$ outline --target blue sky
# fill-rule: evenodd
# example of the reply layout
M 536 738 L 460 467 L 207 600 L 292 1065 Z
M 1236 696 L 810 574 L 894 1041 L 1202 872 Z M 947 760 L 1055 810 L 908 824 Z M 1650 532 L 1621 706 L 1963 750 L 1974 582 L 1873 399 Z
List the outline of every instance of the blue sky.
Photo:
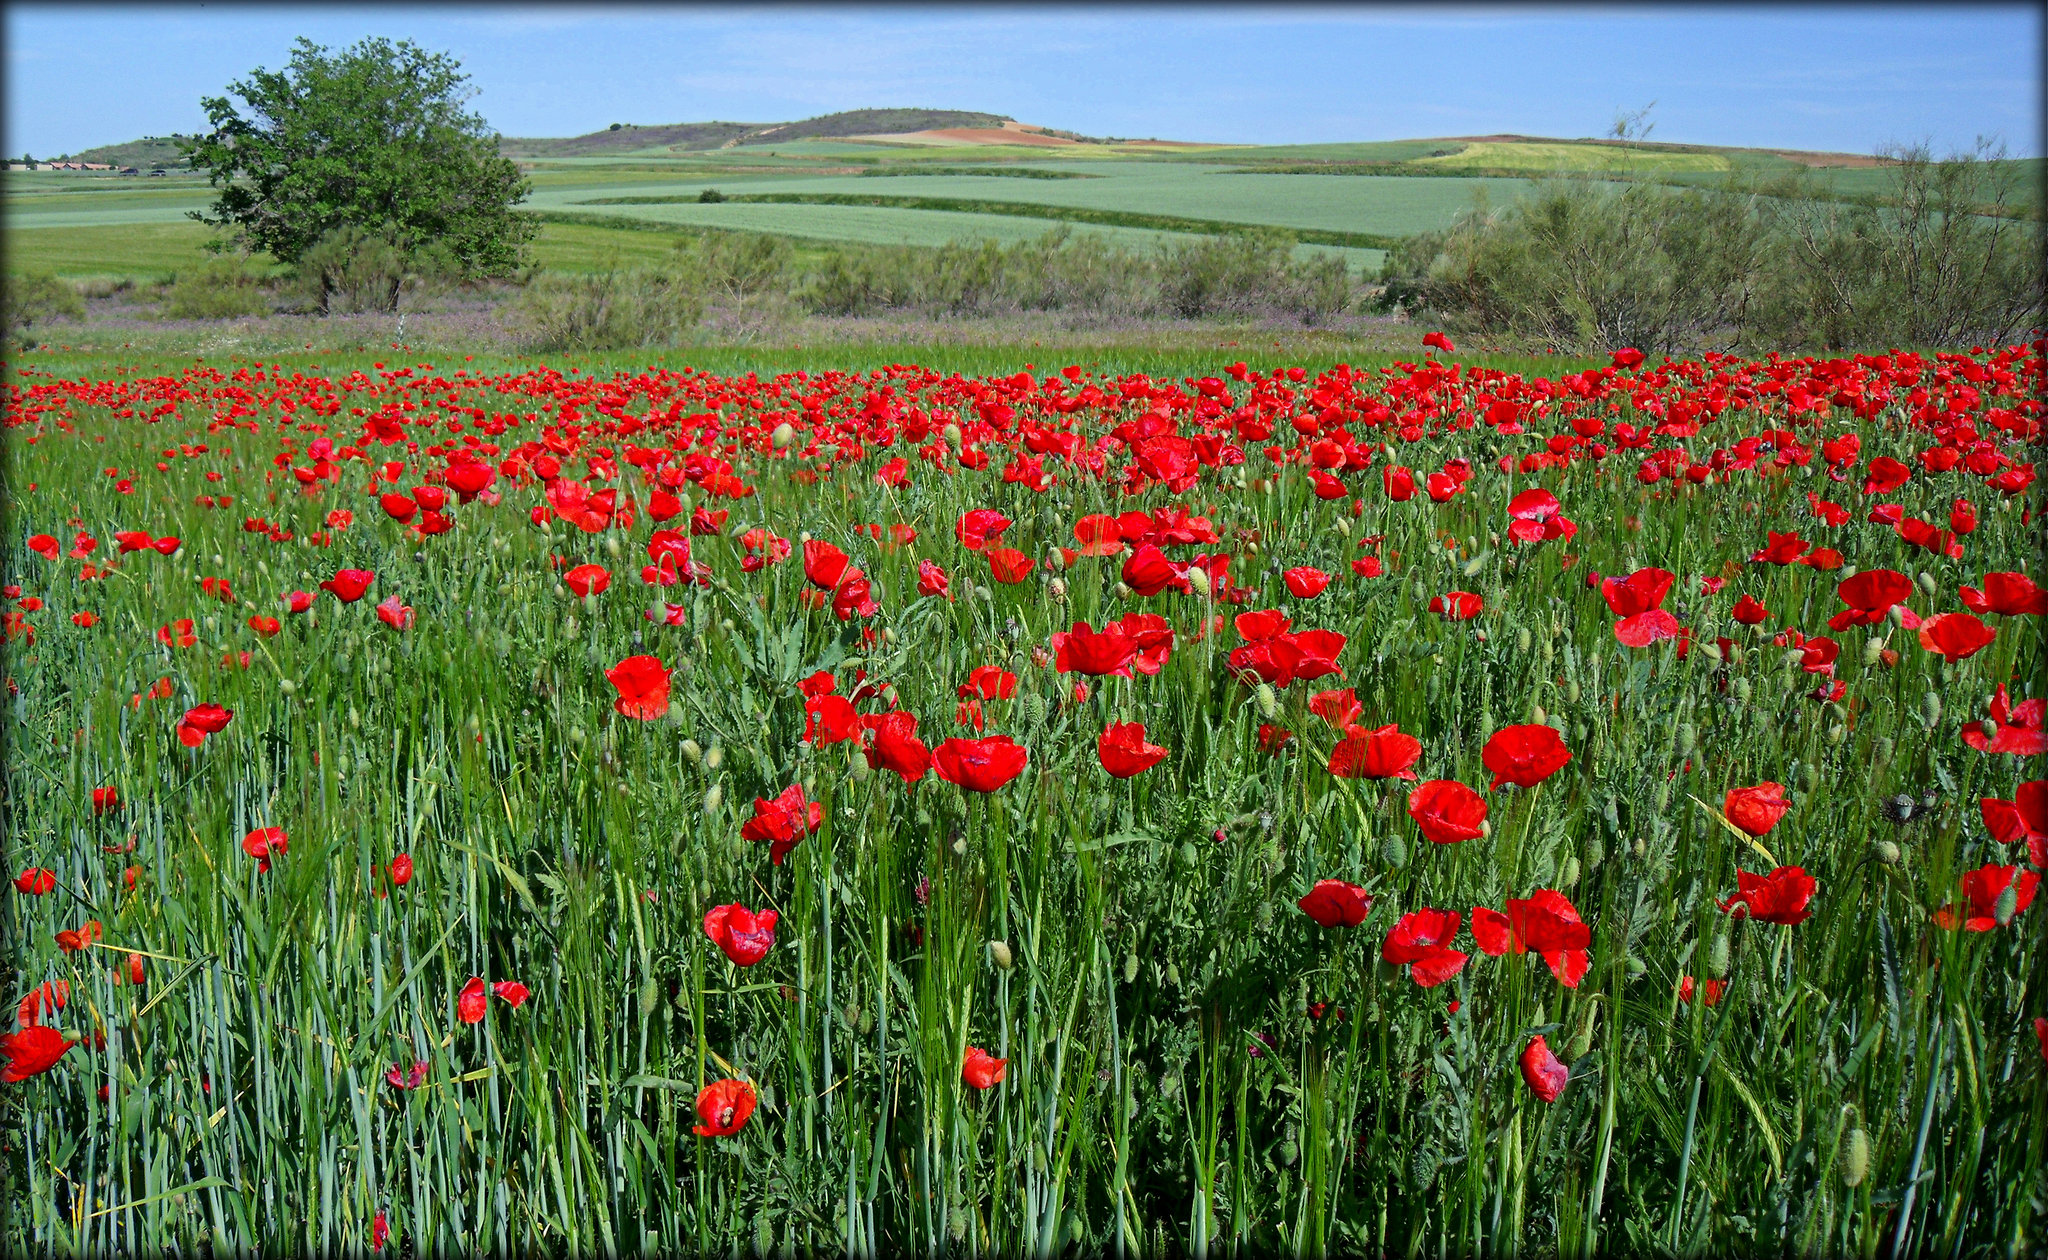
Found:
M 1930 141 L 1940 151 L 1995 134 L 2018 156 L 2039 156 L 2041 18 L 2034 7 L 1311 7 L 1307 8 L 799 7 L 325 7 L 216 3 L 132 6 L 7 5 L 4 153 L 46 155 L 204 125 L 198 100 L 258 66 L 281 68 L 297 35 L 334 47 L 376 34 L 454 53 L 472 75 L 476 108 L 506 135 L 574 135 L 619 122 L 783 121 L 851 107 L 906 106 L 977 109 L 1084 133 L 1241 143 L 1304 143 L 1513 132 L 1571 137 L 1603 134 L 1618 114 L 1655 101 L 1653 140 L 1867 152 L 1893 141 Z

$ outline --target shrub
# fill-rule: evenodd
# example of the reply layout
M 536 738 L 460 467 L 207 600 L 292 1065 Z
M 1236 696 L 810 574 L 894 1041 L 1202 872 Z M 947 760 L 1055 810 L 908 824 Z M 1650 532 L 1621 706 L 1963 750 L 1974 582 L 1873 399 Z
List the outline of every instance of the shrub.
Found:
M 201 320 L 231 319 L 270 313 L 270 303 L 258 279 L 249 273 L 238 260 L 221 259 L 209 262 L 196 271 L 177 277 L 163 293 L 163 315 L 167 318 Z
M 672 344 L 702 319 L 703 297 L 692 276 L 676 268 L 621 267 L 614 263 L 592 274 L 540 273 L 526 286 L 518 304 L 534 348 L 541 350 L 606 350 Z
M 711 204 L 725 202 L 726 196 L 714 187 L 708 187 L 701 191 L 697 199 L 699 203 Z
M 351 223 L 322 234 L 298 259 L 295 269 L 295 285 L 323 316 L 337 309 L 347 312 L 377 311 L 396 312 L 402 293 L 456 272 L 454 262 L 437 249 L 407 251 L 391 232 L 373 232 Z
M 76 289 L 70 284 L 44 272 L 9 273 L 0 292 L 4 297 L 5 330 L 9 333 L 18 333 L 34 325 L 60 319 L 79 320 L 85 316 L 84 303 Z
M 1387 258 L 1379 304 L 1430 316 L 1452 329 L 1525 335 L 1559 349 L 1586 351 L 1625 345 L 1666 352 L 1745 346 L 1812 347 L 2002 343 L 2022 334 L 2042 313 L 2040 223 L 2019 213 L 2011 166 L 1989 161 L 1985 151 L 1937 162 L 1918 149 L 1897 154 L 1888 195 L 1848 199 L 1819 186 L 1809 172 L 1767 184 L 1733 177 L 1719 188 L 1678 190 L 1642 183 L 1616 187 L 1581 177 L 1544 182 L 1518 204 L 1493 213 L 1481 202 L 1446 229 L 1410 238 Z

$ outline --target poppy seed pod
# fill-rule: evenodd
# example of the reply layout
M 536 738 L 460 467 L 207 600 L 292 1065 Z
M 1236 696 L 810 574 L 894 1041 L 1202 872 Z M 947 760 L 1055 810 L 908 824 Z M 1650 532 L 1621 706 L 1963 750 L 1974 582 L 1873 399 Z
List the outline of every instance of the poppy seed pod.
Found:
M 1859 1126 L 1849 1130 L 1843 1146 L 1841 1161 L 1842 1180 L 1845 1187 L 1854 1188 L 1860 1185 L 1867 1175 L 1870 1161 L 1870 1140 L 1866 1130 Z

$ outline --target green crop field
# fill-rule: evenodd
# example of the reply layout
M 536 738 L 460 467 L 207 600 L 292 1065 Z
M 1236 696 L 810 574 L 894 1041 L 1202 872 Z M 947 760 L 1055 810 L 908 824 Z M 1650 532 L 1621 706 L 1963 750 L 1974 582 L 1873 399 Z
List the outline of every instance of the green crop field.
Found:
M 408 352 L 116 357 L 34 349 L 6 363 L 6 900 L 18 1025 L 3 1039 L 7 1254 L 1254 1255 L 2034 1255 L 2048 1145 L 2043 669 L 2037 344 L 1970 352 L 1688 361 L 1293 356 L 1248 345 L 1198 351 L 763 347 L 517 359 Z

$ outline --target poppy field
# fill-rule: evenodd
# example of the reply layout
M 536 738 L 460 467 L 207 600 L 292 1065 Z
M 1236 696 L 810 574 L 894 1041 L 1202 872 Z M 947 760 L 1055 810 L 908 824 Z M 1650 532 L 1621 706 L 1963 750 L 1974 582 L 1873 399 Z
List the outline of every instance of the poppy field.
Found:
M 1515 371 L 1466 362 L 1439 333 L 1416 361 L 1146 372 L 1064 364 L 976 376 L 906 365 L 768 374 L 646 367 L 244 361 L 70 372 L 16 362 L 5 385 L 6 922 L 16 1014 L 0 1042 L 7 1251 L 546 1252 L 888 1255 L 2035 1254 L 2048 1204 L 2048 976 L 2038 884 L 2048 851 L 2040 500 L 2043 342 L 1962 352 L 1612 360 Z

